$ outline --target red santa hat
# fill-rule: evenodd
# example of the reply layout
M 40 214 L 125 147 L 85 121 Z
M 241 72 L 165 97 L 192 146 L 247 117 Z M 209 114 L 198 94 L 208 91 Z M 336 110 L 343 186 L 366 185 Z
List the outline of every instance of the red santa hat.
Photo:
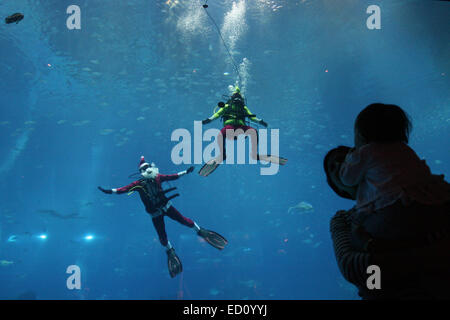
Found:
M 141 156 L 139 164 L 139 170 L 144 166 L 146 165 L 151 166 L 145 161 L 144 156 Z

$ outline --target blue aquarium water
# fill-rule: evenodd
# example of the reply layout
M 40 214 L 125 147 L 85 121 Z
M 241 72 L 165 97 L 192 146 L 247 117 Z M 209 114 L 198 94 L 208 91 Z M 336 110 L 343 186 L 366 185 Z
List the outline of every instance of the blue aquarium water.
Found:
M 353 123 L 358 112 L 373 101 L 401 105 L 414 121 L 410 145 L 436 174 L 450 174 L 450 81 L 450 30 L 449 26 L 450 6 L 445 1 L 361 0 L 209 0 L 207 10 L 202 7 L 204 0 L 137 0 L 125 1 L 77 0 L 16 0 L 0 2 L 0 224 L 0 299 L 359 299 L 355 288 L 342 277 L 336 264 L 329 231 L 329 220 L 337 210 L 352 208 L 353 202 L 338 198 L 326 183 L 321 161 L 328 150 L 338 145 L 353 146 Z M 170 141 L 175 129 L 185 129 L 194 137 L 194 122 L 210 117 L 216 105 L 236 84 L 240 87 L 250 110 L 269 124 L 269 133 L 279 128 L 279 153 L 290 160 L 273 175 L 260 174 L 267 164 L 223 165 L 207 178 L 196 174 L 204 161 L 194 163 L 195 172 L 170 183 L 181 194 L 171 202 L 184 215 L 225 236 L 230 242 L 223 251 L 215 250 L 188 228 L 166 217 L 167 234 L 183 264 L 183 272 L 174 278 L 169 276 L 165 251 L 137 194 L 104 195 L 96 187 L 117 188 L 133 182 L 129 175 L 137 172 L 140 156 L 156 164 L 164 175 L 186 170 L 191 164 L 178 164 L 172 159 L 178 155 L 194 161 L 194 140 L 191 153 L 171 154 L 178 141 Z M 81 270 L 81 289 L 67 289 L 68 267 L 75 265 Z M 382 19 L 378 28 L 367 9 L 375 4 Z M 3 19 L 19 11 L 25 17 L 17 23 L 6 24 Z M 203 130 L 222 127 L 219 120 L 203 126 Z

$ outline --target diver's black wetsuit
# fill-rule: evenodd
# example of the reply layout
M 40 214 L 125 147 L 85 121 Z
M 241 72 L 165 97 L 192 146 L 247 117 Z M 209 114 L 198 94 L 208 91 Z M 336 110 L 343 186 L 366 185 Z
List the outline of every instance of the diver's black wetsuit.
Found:
M 190 228 L 194 227 L 194 222 L 190 219 L 184 216 L 174 207 L 170 203 L 163 193 L 161 183 L 165 181 L 175 180 L 179 178 L 179 174 L 164 175 L 158 174 L 155 179 L 142 179 L 135 181 L 128 185 L 117 189 L 113 189 L 113 192 L 119 194 L 131 191 L 136 191 L 138 192 L 147 212 L 152 216 L 152 221 L 157 232 L 161 243 L 163 246 L 167 246 L 168 240 L 165 229 L 164 216 L 167 216 L 176 221 Z

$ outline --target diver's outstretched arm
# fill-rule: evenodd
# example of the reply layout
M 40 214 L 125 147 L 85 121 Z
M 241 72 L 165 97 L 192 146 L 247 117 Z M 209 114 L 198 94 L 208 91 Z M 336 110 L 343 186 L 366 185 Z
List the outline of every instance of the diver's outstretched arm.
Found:
M 192 166 L 186 170 L 179 172 L 175 174 L 163 175 L 165 174 L 158 174 L 157 179 L 159 179 L 161 182 L 175 180 L 184 175 L 190 173 L 194 170 L 194 167 Z
M 107 194 L 111 194 L 113 193 L 120 194 L 125 193 L 129 191 L 140 184 L 140 182 L 141 181 L 137 180 L 126 186 L 119 188 L 105 189 L 99 186 L 98 189 L 103 192 Z
M 244 106 L 244 108 L 248 115 L 250 120 L 256 123 L 258 123 L 265 127 L 269 126 L 268 125 L 265 121 L 255 116 L 250 110 L 247 106 Z
M 220 117 L 224 112 L 224 108 L 225 104 L 223 102 L 219 102 L 218 107 L 221 109 L 216 112 L 210 117 L 206 119 L 202 120 L 202 125 L 207 124 Z
M 101 191 L 106 194 L 112 194 L 112 189 L 105 189 L 100 186 L 98 186 L 98 189 Z
M 190 167 L 186 170 L 182 171 L 178 173 L 178 176 L 182 176 L 186 174 L 188 174 L 192 172 L 193 172 L 194 168 L 192 165 L 191 167 Z

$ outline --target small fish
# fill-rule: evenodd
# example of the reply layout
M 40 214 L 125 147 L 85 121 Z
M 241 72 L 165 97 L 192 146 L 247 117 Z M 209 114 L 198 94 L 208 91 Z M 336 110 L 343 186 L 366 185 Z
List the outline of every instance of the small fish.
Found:
M 114 129 L 104 129 L 100 131 L 100 134 L 103 135 L 108 135 L 112 133 L 113 131 L 114 133 Z
M 12 261 L 4 260 L 0 260 L 0 266 L 8 266 L 14 264 L 14 262 Z
M 322 242 L 318 242 L 314 244 L 313 247 L 314 248 L 316 248 L 320 246 Z
M 16 22 L 17 25 L 24 17 L 25 16 L 21 13 L 16 13 L 6 18 L 5 19 L 6 24 L 10 24 Z
M 288 214 L 295 213 L 299 213 L 301 214 L 305 212 L 312 212 L 313 210 L 313 206 L 310 204 L 306 202 L 303 201 L 298 204 L 288 209 Z
M 36 211 L 42 214 L 48 214 L 51 216 L 62 219 L 66 220 L 69 219 L 82 219 L 85 217 L 81 217 L 80 218 L 79 213 L 74 213 L 66 214 L 66 215 L 56 212 L 58 211 L 52 210 L 38 210 Z

